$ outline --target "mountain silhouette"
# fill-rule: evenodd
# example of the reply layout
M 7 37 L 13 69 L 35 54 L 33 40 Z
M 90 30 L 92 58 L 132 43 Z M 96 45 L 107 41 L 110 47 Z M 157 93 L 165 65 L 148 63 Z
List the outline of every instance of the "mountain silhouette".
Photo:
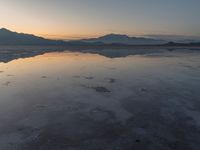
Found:
M 163 44 L 167 43 L 167 42 L 163 40 L 147 38 L 139 37 L 130 37 L 126 35 L 118 34 L 107 34 L 109 35 L 102 36 L 98 38 L 85 39 L 81 40 L 81 41 L 89 43 L 98 42 L 100 42 L 106 44 L 118 44 L 135 45 L 152 45 Z
M 110 34 L 96 38 L 94 38 L 78 40 L 65 41 L 61 40 L 53 40 L 47 39 L 30 34 L 27 34 L 15 32 L 9 30 L 5 28 L 1 28 L 3 29 L 0 29 L 0 45 L 41 45 L 46 46 L 50 45 L 61 46 L 127 46 L 142 45 L 146 46 L 151 45 L 172 46 L 199 46 L 200 44 L 199 42 L 182 43 L 170 42 L 163 40 L 150 38 L 138 37 L 130 37 L 126 35 L 118 34 Z
M 0 30 L 0 45 L 61 45 L 65 44 L 65 42 L 57 40 L 50 40 L 40 37 L 30 34 L 19 33 L 10 31 L 10 30 L 3 28 L 1 29 Z

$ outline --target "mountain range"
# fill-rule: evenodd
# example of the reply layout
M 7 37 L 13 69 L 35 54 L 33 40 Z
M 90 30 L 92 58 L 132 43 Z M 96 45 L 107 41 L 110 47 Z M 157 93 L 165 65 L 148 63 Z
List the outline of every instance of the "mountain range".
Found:
M 152 45 L 163 44 L 167 43 L 167 41 L 156 39 L 147 38 L 139 37 L 130 37 L 126 35 L 118 34 L 107 34 L 109 35 L 102 36 L 98 38 L 84 39 L 80 41 L 84 42 L 91 43 L 97 42 L 96 43 L 100 42 L 106 44 L 117 44 L 134 45 Z
M 65 46 L 69 46 L 73 45 L 77 46 L 77 45 L 81 46 L 90 45 L 97 45 L 95 46 L 102 45 L 169 45 L 171 46 L 176 45 L 174 46 L 181 45 L 200 45 L 200 43 L 174 43 L 172 40 L 171 42 L 159 39 L 148 38 L 140 37 L 130 37 L 126 35 L 118 34 L 110 34 L 96 38 L 92 38 L 86 39 L 67 41 L 59 40 L 53 40 L 47 39 L 30 34 L 19 33 L 8 30 L 8 29 L 4 28 L 0 29 L 0 45 L 48 45 Z

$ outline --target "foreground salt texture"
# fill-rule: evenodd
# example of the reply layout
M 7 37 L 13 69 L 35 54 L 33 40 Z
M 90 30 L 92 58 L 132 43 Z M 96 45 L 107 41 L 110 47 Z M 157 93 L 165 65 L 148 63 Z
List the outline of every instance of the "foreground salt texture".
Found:
M 35 57 L 15 60 L 7 63 L 0 63 L 0 149 L 5 150 L 99 150 L 131 150 L 135 149 L 146 150 L 199 150 L 200 142 L 200 52 L 196 51 L 177 51 L 133 56 L 129 56 L 122 58 L 109 58 L 95 54 L 72 53 L 67 51 L 60 53 L 49 53 Z

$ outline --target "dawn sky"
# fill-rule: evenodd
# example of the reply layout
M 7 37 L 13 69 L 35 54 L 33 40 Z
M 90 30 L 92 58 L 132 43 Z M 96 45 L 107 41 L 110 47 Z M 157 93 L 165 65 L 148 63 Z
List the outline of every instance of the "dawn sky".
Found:
M 30 33 L 50 38 L 69 39 L 78 38 L 93 37 L 105 34 L 112 33 L 128 34 L 132 36 L 141 35 L 158 34 L 196 36 L 200 36 L 200 0 L 0 0 L 0 28 L 3 27 L 20 32 Z

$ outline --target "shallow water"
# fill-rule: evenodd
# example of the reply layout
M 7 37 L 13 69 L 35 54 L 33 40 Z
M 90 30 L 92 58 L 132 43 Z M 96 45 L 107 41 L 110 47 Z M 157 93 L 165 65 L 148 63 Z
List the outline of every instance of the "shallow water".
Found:
M 17 59 L 6 63 L 0 63 L 0 149 L 5 150 L 35 150 L 92 149 L 90 150 L 102 149 L 106 150 L 117 149 L 131 150 L 135 148 L 152 150 L 157 149 L 168 150 L 172 149 L 185 150 L 192 149 L 197 150 L 200 146 L 200 95 L 199 91 L 200 87 L 200 51 L 178 51 L 146 54 L 140 55 L 130 55 L 126 57 L 111 58 L 96 54 L 65 51 L 63 52 L 53 52 L 47 53 L 33 57 Z

